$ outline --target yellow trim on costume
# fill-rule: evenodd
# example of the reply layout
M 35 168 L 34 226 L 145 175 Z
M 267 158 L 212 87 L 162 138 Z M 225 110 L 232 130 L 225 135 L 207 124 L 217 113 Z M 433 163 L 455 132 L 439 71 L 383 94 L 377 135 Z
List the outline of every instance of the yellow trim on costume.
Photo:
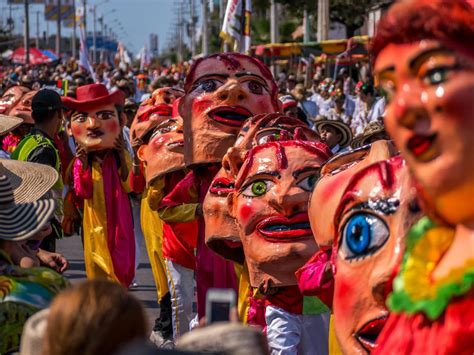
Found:
M 330 315 L 329 332 L 328 340 L 329 350 L 329 354 L 334 355 L 342 355 L 343 353 L 341 349 L 335 333 L 334 316 L 333 314 Z
M 162 251 L 163 233 L 163 223 L 157 212 L 151 209 L 149 201 L 150 195 L 148 189 L 145 189 L 142 197 L 140 218 L 142 231 L 145 242 L 148 255 L 157 291 L 158 302 L 169 292 L 165 267 Z
M 234 268 L 236 272 L 239 281 L 238 290 L 238 301 L 237 308 L 239 320 L 246 325 L 248 322 L 248 315 L 250 304 L 249 300 L 251 289 L 248 269 L 246 264 L 242 265 L 234 263 Z
M 108 248 L 107 239 L 107 230 L 106 207 L 101 166 L 98 161 L 92 161 L 92 167 L 93 195 L 91 199 L 84 199 L 84 206 L 83 228 L 84 238 L 84 258 L 87 277 L 90 279 L 99 278 L 106 278 L 119 282 L 114 273 L 113 262 Z

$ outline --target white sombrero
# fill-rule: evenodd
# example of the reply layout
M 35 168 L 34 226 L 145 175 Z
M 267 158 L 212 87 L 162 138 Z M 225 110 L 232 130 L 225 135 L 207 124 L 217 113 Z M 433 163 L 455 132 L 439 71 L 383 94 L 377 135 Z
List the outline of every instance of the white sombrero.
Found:
M 347 146 L 351 143 L 353 135 L 351 130 L 349 126 L 340 120 L 331 120 L 324 118 L 316 121 L 315 124 L 316 131 L 320 134 L 321 129 L 325 126 L 331 126 L 337 129 L 341 134 L 341 139 L 338 143 L 341 149 Z
M 22 123 L 23 123 L 23 119 L 18 117 L 0 114 L 0 136 L 5 134 L 11 131 L 17 127 Z
M 19 203 L 15 201 L 14 191 L 10 179 L 10 173 L 6 167 L 0 163 L 0 239 L 14 241 L 19 241 L 27 239 L 35 235 L 53 215 L 56 205 L 54 199 L 38 199 L 32 202 Z M 33 195 L 37 187 L 29 180 L 23 179 L 18 186 L 18 188 L 23 188 L 23 193 L 26 195 L 25 198 L 31 201 L 27 194 L 29 191 Z M 43 190 L 47 187 L 50 189 L 54 183 L 46 185 L 43 181 L 43 185 L 39 188 Z M 21 163 L 30 165 L 31 163 L 12 161 L 14 165 Z M 35 173 L 34 169 L 25 173 L 28 176 Z

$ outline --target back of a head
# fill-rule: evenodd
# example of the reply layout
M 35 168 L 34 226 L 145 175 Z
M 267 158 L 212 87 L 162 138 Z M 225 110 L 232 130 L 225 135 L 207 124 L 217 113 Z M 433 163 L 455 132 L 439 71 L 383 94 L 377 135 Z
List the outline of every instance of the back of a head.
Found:
M 206 352 L 230 355 L 242 355 L 246 354 L 259 355 L 264 355 L 269 354 L 268 346 L 266 340 L 261 331 L 261 330 L 237 323 L 217 323 L 207 327 L 196 329 L 186 334 L 177 341 L 176 348 L 183 351 Z
M 42 89 L 37 92 L 33 97 L 31 103 L 32 117 L 36 124 L 43 124 L 48 122 L 53 119 L 56 114 L 62 107 L 61 98 L 59 94 L 53 90 L 46 89 Z
M 119 284 L 104 280 L 91 280 L 64 291 L 57 296 L 51 304 L 44 346 L 44 354 L 53 355 L 79 355 L 112 354 L 124 345 L 132 341 L 146 338 L 146 321 L 144 311 L 138 300 Z

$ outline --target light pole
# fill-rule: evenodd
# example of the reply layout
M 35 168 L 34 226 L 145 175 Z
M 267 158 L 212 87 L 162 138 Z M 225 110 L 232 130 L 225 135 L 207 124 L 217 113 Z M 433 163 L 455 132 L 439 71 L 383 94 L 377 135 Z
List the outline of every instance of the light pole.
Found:
M 36 44 L 36 48 L 39 49 L 39 35 L 40 37 L 39 30 L 39 11 L 36 11 L 36 37 L 35 42 Z
M 202 55 L 207 56 L 209 52 L 208 31 L 208 1 L 206 0 L 202 0 Z
M 25 31 L 24 38 L 25 58 L 25 64 L 29 64 L 30 62 L 30 54 L 29 33 L 29 0 L 24 0 L 25 20 Z
M 61 0 L 57 0 L 57 6 L 58 10 L 57 17 L 57 26 L 56 45 L 56 52 L 59 56 L 61 52 Z

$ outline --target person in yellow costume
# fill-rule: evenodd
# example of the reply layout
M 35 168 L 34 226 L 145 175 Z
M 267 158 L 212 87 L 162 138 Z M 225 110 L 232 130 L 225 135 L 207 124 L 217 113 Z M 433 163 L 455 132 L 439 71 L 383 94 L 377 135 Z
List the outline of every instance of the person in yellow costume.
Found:
M 118 282 L 128 288 L 135 275 L 135 245 L 132 213 L 129 198 L 128 174 L 130 165 L 130 158 L 126 152 L 122 132 L 123 123 L 122 112 L 125 96 L 119 91 L 109 94 L 105 86 L 101 84 L 84 85 L 77 89 L 77 99 L 66 97 L 62 99 L 65 106 L 72 111 L 70 118 L 69 134 L 73 136 L 77 145 L 77 156 L 73 164 L 73 184 L 76 195 L 84 201 L 83 229 L 84 233 L 84 255 L 87 278 L 107 278 Z

